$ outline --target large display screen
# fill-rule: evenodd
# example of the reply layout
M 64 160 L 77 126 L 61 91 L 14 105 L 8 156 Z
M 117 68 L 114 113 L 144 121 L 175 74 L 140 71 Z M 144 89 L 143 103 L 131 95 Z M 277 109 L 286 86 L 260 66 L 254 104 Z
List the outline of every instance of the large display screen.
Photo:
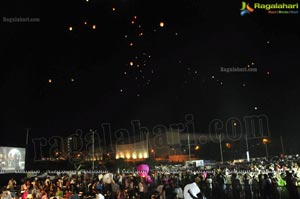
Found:
M 26 150 L 25 148 L 11 147 L 0 147 L 0 169 L 1 173 L 7 173 L 14 172 L 18 170 L 25 170 L 25 160 Z

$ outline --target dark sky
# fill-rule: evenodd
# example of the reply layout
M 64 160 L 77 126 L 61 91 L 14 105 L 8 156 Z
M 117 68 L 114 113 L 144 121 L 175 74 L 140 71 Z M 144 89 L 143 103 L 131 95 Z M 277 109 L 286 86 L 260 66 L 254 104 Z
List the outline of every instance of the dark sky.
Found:
M 299 14 L 284 14 L 271 15 L 259 10 L 244 16 L 240 15 L 241 2 L 184 0 L 180 1 L 162 0 L 149 1 L 143 0 L 90 0 L 63 1 L 29 2 L 9 1 L 9 5 L 2 6 L 1 18 L 1 75 L 0 79 L 1 99 L 1 133 L 5 139 L 0 140 L 0 145 L 24 145 L 26 128 L 31 128 L 32 137 L 56 135 L 70 135 L 76 129 L 98 129 L 102 123 L 109 122 L 114 129 L 123 128 L 130 129 L 130 120 L 140 120 L 142 125 L 151 128 L 155 125 L 162 124 L 167 125 L 184 121 L 185 114 L 193 114 L 197 132 L 207 133 L 210 120 L 216 119 L 226 120 L 231 117 L 242 118 L 246 116 L 265 114 L 268 118 L 272 135 L 280 135 L 295 136 L 299 131 L 300 96 L 299 59 L 300 51 Z M 220 67 L 256 68 L 258 72 L 221 72 Z M 12 17 L 39 18 L 40 22 L 7 22 L 3 19 Z M 159 26 L 162 21 L 164 26 Z

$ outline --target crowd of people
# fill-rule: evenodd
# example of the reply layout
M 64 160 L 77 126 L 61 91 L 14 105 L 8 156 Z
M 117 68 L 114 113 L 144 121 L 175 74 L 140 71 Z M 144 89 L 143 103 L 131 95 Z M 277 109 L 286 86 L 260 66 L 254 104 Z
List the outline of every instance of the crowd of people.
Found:
M 156 170 L 149 172 L 150 180 L 134 172 L 128 173 L 111 173 L 109 180 L 105 174 L 100 174 L 82 173 L 74 175 L 68 175 L 64 174 L 56 175 L 54 179 L 49 177 L 41 178 L 36 177 L 24 179 L 18 183 L 15 179 L 10 179 L 7 185 L 1 192 L 1 199 L 81 199 L 85 198 L 108 199 L 195 199 L 199 198 L 216 199 L 281 199 L 300 199 L 298 187 L 299 187 L 300 169 L 296 162 L 270 163 L 252 163 L 242 168 L 237 166 L 231 167 L 216 168 L 209 170 L 191 170 L 168 172 Z M 196 194 L 191 194 L 195 188 L 199 189 Z M 192 184 L 197 186 L 193 188 Z

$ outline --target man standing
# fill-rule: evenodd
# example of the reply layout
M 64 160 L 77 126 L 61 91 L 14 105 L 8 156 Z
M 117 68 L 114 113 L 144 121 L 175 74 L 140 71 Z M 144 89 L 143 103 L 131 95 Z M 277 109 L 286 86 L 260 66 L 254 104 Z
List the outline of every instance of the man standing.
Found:
M 198 181 L 200 181 L 200 179 L 197 175 L 194 179 L 194 182 L 190 183 L 186 185 L 185 184 L 184 191 L 184 199 L 203 199 L 203 196 L 199 187 L 197 184 Z

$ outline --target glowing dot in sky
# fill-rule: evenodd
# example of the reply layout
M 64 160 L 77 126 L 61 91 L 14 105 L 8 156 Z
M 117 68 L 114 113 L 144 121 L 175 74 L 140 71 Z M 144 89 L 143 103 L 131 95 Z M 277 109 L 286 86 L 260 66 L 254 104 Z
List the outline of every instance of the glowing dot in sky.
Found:
M 238 124 L 235 122 L 232 124 L 235 126 Z
M 223 82 L 220 82 L 221 85 L 223 85 Z
M 213 79 L 216 77 L 214 75 L 210 77 Z
M 142 31 L 140 34 L 139 32 L 139 36 L 143 36 L 143 35 Z
M 259 109 L 257 108 L 259 107 L 254 107 L 255 110 Z
M 120 92 L 123 92 L 123 89 L 120 89 Z
M 52 79 L 48 79 L 48 83 L 52 83 Z
M 96 25 L 94 25 L 93 24 L 92 29 L 96 29 Z
M 84 25 L 87 25 L 87 21 L 84 21 Z
M 254 62 L 252 62 L 251 65 L 254 65 Z
M 244 87 L 247 85 L 244 83 L 241 85 Z
M 130 46 L 133 46 L 133 43 L 131 41 Z
M 125 70 L 124 75 L 127 75 L 127 72 Z
M 73 82 L 76 80 L 73 78 L 71 78 L 70 81 Z
M 71 25 L 69 28 L 69 31 L 72 31 L 73 29 L 73 27 Z
M 134 19 L 137 19 L 137 16 L 134 16 Z
M 140 97 L 140 94 L 137 94 L 137 97 Z
M 160 24 L 160 27 L 164 27 L 165 23 L 164 25 L 164 22 L 160 22 L 159 26 Z
M 132 20 L 131 23 L 132 24 L 134 24 L 136 22 Z
M 113 11 L 115 11 L 117 9 L 113 7 L 112 10 Z
M 131 65 L 129 66 L 133 66 L 133 64 L 134 64 L 131 60 L 129 64 Z
M 268 40 L 267 43 L 268 44 L 271 42 Z
M 89 2 L 89 0 L 86 0 L 86 2 Z
M 265 74 L 270 75 L 270 72 L 269 71 Z

